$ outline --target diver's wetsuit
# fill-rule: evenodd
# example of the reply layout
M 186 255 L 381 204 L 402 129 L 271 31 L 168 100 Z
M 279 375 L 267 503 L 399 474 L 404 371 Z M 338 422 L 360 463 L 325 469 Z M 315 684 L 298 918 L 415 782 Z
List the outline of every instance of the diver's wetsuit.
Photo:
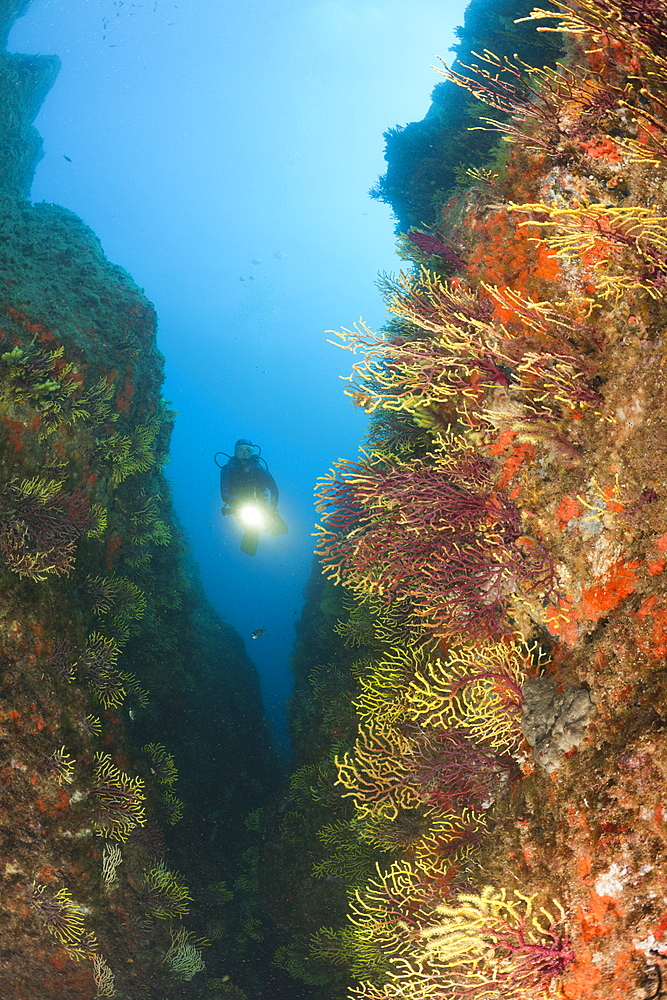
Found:
M 233 457 L 221 468 L 220 479 L 220 490 L 223 503 L 233 506 L 243 501 L 254 501 L 266 502 L 268 497 L 271 507 L 275 509 L 278 503 L 279 495 L 276 483 L 272 475 L 262 466 L 258 457 L 254 456 L 247 460 L 241 460 Z
M 234 456 L 221 468 L 220 489 L 223 502 L 227 506 L 222 509 L 223 514 L 232 513 L 241 527 L 245 529 L 241 543 L 241 550 L 249 555 L 254 555 L 257 549 L 260 530 L 268 530 L 275 535 L 284 533 L 289 529 L 277 510 L 279 492 L 273 476 L 260 463 L 259 457 L 254 456 L 249 459 L 238 459 Z M 244 503 L 253 503 L 268 507 L 267 525 L 263 528 L 248 527 L 239 515 L 239 511 Z

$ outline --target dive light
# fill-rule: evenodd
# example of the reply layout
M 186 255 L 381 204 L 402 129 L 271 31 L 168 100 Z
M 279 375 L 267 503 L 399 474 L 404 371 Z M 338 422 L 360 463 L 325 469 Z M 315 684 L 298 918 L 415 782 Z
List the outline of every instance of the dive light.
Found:
M 242 526 L 247 529 L 252 529 L 261 530 L 267 528 L 267 520 L 265 511 L 259 505 L 253 504 L 245 504 L 240 509 L 238 513 L 238 519 Z

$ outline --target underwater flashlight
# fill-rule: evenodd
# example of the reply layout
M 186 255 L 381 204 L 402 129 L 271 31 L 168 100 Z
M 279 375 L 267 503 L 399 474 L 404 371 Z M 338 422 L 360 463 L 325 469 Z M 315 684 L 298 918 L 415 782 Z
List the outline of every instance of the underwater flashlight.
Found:
M 265 512 L 259 506 L 252 504 L 246 504 L 239 510 L 238 517 L 243 527 L 247 529 L 253 529 L 251 528 L 261 529 L 265 528 L 267 522 Z

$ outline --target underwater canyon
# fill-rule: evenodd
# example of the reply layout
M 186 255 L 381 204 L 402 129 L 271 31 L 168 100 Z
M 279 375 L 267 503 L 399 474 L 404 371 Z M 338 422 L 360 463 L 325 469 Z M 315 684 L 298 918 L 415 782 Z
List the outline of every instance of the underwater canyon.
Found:
M 0 993 L 8 1000 L 123 998 L 127 1000 L 547 1000 L 657 1000 L 667 990 L 667 675 L 667 8 L 661 0 L 580 0 L 533 11 L 529 4 L 475 2 L 465 15 L 456 62 L 443 73 L 425 120 L 387 133 L 387 171 L 373 192 L 394 209 L 402 272 L 381 278 L 388 318 L 379 332 L 360 321 L 335 335 L 352 360 L 346 393 L 370 418 L 358 458 L 339 461 L 318 483 L 317 551 L 293 655 L 292 771 L 285 779 L 272 747 L 257 676 L 240 636 L 217 616 L 206 599 L 173 506 L 165 469 L 174 414 L 164 401 L 154 308 L 127 273 L 107 260 L 94 233 L 67 209 L 29 200 L 41 143 L 32 123 L 59 70 L 56 57 L 0 54 L 0 575 L 0 782 Z M 1 39 L 28 2 L 0 0 Z

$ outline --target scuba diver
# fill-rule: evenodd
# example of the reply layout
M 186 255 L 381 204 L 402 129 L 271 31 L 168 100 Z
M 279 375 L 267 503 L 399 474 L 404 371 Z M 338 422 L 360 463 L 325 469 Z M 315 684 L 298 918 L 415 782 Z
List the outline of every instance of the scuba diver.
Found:
M 277 511 L 279 492 L 275 481 L 261 455 L 261 449 L 247 439 L 239 439 L 234 446 L 234 456 L 230 457 L 221 451 L 213 458 L 220 469 L 220 490 L 223 503 L 221 510 L 222 515 L 233 514 L 237 522 L 244 532 L 241 542 L 241 550 L 252 557 L 256 553 L 260 532 L 268 530 L 275 535 L 287 532 L 288 526 Z M 218 461 L 218 455 L 223 455 L 229 459 L 223 466 Z

